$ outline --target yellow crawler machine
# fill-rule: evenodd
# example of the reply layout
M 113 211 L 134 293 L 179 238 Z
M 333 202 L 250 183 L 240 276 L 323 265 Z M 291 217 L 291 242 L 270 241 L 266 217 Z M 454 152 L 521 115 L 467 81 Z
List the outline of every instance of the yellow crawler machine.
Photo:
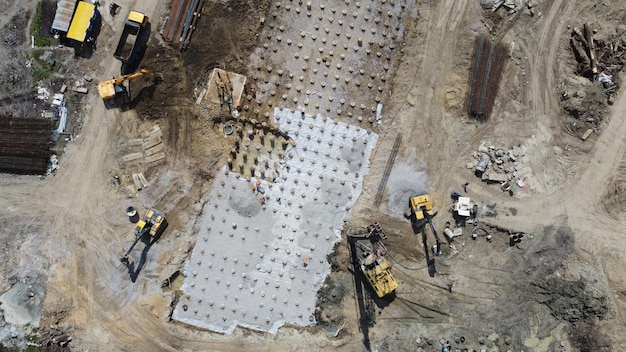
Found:
M 415 231 L 416 230 L 420 229 L 428 223 L 435 238 L 436 244 L 432 248 L 434 254 L 437 255 L 441 254 L 440 240 L 432 219 L 435 213 L 431 201 L 429 194 L 420 194 L 409 199 L 411 214 L 410 218 Z
M 359 263 L 353 264 L 359 264 L 359 268 L 379 298 L 382 298 L 394 292 L 398 285 L 391 272 L 391 266 L 384 257 L 387 251 L 380 239 L 387 239 L 379 223 L 373 223 L 365 229 L 349 233 L 349 239 L 351 243 L 351 250 L 353 253 L 353 258 L 360 257 Z M 371 244 L 370 248 L 358 241 L 368 240 Z M 361 256 L 356 256 L 357 246 L 361 253 Z
M 108 80 L 100 82 L 98 85 L 98 92 L 101 98 L 106 101 L 113 99 L 120 96 L 127 96 L 128 92 L 127 88 L 124 86 L 124 82 L 128 81 L 144 76 L 151 78 L 155 84 L 163 80 L 162 79 L 161 75 L 153 73 L 145 69 L 142 69 L 138 71 L 133 73 Z
M 153 238 L 157 238 L 160 236 L 167 226 L 167 221 L 163 213 L 154 209 L 148 209 L 143 219 L 138 221 L 135 227 L 135 240 L 120 259 L 123 263 L 128 264 L 129 260 L 128 258 L 130 253 L 138 242 L 147 235 Z
M 398 285 L 391 273 L 391 268 L 387 260 L 383 257 L 379 257 L 375 259 L 366 259 L 364 263 L 361 266 L 361 270 L 376 293 L 379 298 L 385 297 L 395 291 Z

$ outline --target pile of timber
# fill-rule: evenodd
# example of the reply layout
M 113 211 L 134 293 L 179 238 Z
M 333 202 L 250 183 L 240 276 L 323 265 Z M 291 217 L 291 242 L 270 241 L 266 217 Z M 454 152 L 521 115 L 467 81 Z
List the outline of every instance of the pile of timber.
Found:
M 42 328 L 39 333 L 42 350 L 43 351 L 57 352 L 70 351 L 68 344 L 72 341 L 72 337 L 65 332 L 61 329 L 57 327 L 50 327 L 48 328 Z
M 45 118 L 18 118 L 14 117 L 0 116 L 0 172 L 4 173 L 25 174 L 44 175 L 47 170 L 48 162 L 52 154 L 51 147 L 51 138 L 54 120 Z
M 166 20 L 165 27 L 162 32 L 162 36 L 165 41 L 171 44 L 178 46 L 180 50 L 186 49 L 190 43 L 192 34 L 196 27 L 196 24 L 201 14 L 202 9 L 206 0 L 174 0 L 171 2 L 170 13 Z
M 594 38 L 594 33 L 588 24 L 584 24 L 583 29 L 574 28 L 571 35 L 570 44 L 572 48 L 578 64 L 577 70 L 580 75 L 594 79 L 598 77 L 602 74 L 610 76 L 620 71 L 624 65 L 623 55 L 626 49 L 626 41 L 621 39 L 610 41 L 606 41 Z
M 500 80 L 507 60 L 509 55 L 507 47 L 501 42 L 495 42 L 485 35 L 481 35 L 476 38 L 474 49 L 474 57 L 473 68 L 470 73 L 468 94 L 466 100 L 467 112 L 471 116 L 483 119 L 487 119 L 491 115 L 498 89 Z
M 166 157 L 164 150 L 164 145 L 162 141 L 162 132 L 158 124 L 142 133 L 142 138 L 132 139 L 127 142 L 130 147 L 141 147 L 142 151 L 135 152 L 124 155 L 122 159 L 127 164 L 133 164 L 142 162 L 147 165 L 150 166 L 165 159 Z

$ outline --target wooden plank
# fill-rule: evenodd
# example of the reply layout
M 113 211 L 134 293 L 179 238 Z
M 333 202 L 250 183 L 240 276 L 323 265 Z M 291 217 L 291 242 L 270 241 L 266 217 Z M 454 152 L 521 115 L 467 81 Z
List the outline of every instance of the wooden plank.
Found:
M 203 88 L 196 101 L 196 105 L 200 105 L 204 97 L 207 92 L 207 89 L 205 88 Z
M 590 136 L 593 131 L 593 129 L 587 129 L 587 131 L 583 134 L 582 139 L 584 141 L 586 141 Z
M 146 157 L 148 157 L 164 150 L 164 144 L 162 143 L 160 143 L 156 145 L 146 150 L 145 149 L 145 153 Z
M 159 152 L 161 153 L 157 153 L 146 158 L 146 164 L 154 163 L 155 162 L 165 159 L 166 156 L 164 152 Z
M 141 190 L 142 188 L 142 184 L 138 176 L 138 174 L 134 173 L 133 172 L 132 176 L 135 186 L 137 190 Z
M 131 146 L 141 146 L 143 142 L 143 139 L 141 138 L 137 138 L 135 139 L 129 139 L 128 141 L 128 145 Z
M 159 127 L 159 130 L 153 133 L 146 138 L 161 137 L 162 137 L 163 134 L 161 129 Z
M 144 188 L 147 188 L 149 185 L 143 173 L 139 173 L 138 176 L 139 179 Z
M 162 138 L 159 136 L 155 136 L 153 137 L 152 137 L 144 139 L 144 144 L 143 142 L 142 147 L 144 151 L 149 149 L 155 146 L 160 143 L 162 143 Z
M 134 153 L 128 154 L 122 157 L 124 162 L 128 162 L 136 160 L 144 157 L 144 154 L 141 152 L 138 152 Z
M 141 134 L 142 138 L 146 138 L 160 131 L 160 126 L 157 124 L 147 130 L 142 132 Z

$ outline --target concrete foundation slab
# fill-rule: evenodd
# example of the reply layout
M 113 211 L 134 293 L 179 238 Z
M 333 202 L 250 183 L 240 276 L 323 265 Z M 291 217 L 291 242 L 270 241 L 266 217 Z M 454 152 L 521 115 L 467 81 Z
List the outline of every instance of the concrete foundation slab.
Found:
M 274 334 L 284 324 L 306 326 L 316 324 L 314 315 L 317 293 L 331 269 L 326 257 L 341 238 L 341 230 L 362 190 L 363 177 L 369 172 L 369 157 L 379 137 L 370 131 L 338 122 L 325 117 L 306 115 L 298 111 L 275 109 L 274 120 L 281 130 L 294 140 L 295 145 L 285 150 L 285 157 L 276 166 L 278 176 L 273 183 L 258 179 L 243 179 L 225 168 L 216 178 L 209 198 L 196 222 L 197 240 L 190 260 L 186 265 L 182 296 L 172 315 L 177 321 L 223 333 L 232 333 L 237 325 Z

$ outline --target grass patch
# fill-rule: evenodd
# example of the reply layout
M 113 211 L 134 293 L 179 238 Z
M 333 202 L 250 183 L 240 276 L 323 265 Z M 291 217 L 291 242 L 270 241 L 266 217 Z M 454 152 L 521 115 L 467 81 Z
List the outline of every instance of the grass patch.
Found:
M 36 49 L 31 52 L 32 58 L 32 64 L 31 69 L 33 76 L 35 82 L 47 80 L 52 76 L 55 71 L 52 58 L 50 53 L 49 59 L 42 60 L 42 58 L 44 51 L 40 49 Z
M 41 28 L 43 24 L 43 4 L 44 6 L 43 0 L 40 0 L 37 5 L 35 16 L 31 24 L 30 33 L 34 38 L 34 42 L 35 46 L 51 46 L 51 39 L 49 38 L 40 36 Z
M 47 79 L 53 75 L 54 71 L 53 67 L 45 63 L 41 65 L 37 64 L 39 63 L 34 63 L 33 66 L 33 76 L 35 81 L 42 81 Z

